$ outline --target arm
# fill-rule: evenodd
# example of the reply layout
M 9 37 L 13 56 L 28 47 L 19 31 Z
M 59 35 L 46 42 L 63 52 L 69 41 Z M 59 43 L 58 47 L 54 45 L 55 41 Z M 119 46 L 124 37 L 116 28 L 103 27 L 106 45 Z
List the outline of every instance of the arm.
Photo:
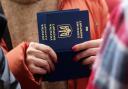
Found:
M 33 42 L 32 42 L 29 44 L 25 42 L 24 42 L 19 45 L 19 46 L 15 48 L 6 55 L 9 60 L 8 59 L 9 63 L 9 66 L 11 70 L 16 77 L 19 81 L 21 84 L 22 89 L 40 89 L 41 85 L 40 87 L 41 78 L 37 78 L 33 76 L 36 74 L 38 74 L 43 75 L 50 72 L 54 70 L 54 63 L 58 62 L 57 61 L 57 57 L 54 51 L 48 46 L 41 44 Z
M 30 89 L 28 88 L 33 89 L 39 89 L 40 85 L 39 82 L 35 81 L 35 80 L 32 74 L 28 69 L 25 63 L 25 61 L 26 55 L 25 55 L 27 47 L 28 47 L 28 43 L 24 42 L 22 43 L 18 46 L 6 54 L 6 58 L 7 57 L 10 69 L 13 73 L 19 82 L 20 82 L 22 89 Z

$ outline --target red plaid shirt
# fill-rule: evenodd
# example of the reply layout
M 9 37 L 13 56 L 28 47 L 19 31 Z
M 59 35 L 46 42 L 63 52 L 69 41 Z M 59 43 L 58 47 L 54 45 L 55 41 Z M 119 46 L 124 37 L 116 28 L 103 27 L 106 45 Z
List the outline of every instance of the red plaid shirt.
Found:
M 87 89 L 128 89 L 128 69 L 127 71 L 128 65 L 128 2 L 127 0 L 123 0 L 121 4 L 114 9 L 111 15 L 110 20 L 108 23 L 105 34 L 104 39 L 104 43 L 103 41 L 102 47 L 95 63 L 93 69 Z

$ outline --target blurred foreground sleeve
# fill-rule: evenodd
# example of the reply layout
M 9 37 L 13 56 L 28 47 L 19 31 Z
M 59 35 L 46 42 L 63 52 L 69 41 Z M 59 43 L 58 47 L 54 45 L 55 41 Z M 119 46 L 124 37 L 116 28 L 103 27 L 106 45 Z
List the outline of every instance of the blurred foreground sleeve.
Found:
M 1 48 L 0 49 L 0 89 L 21 89 L 20 85 L 11 72 L 10 72 L 7 61 Z

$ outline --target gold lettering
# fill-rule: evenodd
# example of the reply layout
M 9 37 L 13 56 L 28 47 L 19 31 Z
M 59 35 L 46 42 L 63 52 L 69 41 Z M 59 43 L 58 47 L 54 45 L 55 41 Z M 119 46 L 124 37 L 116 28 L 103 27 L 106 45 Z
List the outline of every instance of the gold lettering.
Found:
M 56 32 L 55 28 L 55 24 L 50 24 L 49 26 L 50 36 L 50 40 L 56 40 L 56 35 L 55 30 Z
M 83 34 L 82 25 L 82 21 L 78 21 L 76 22 L 77 30 L 77 38 L 83 38 Z
M 42 24 L 41 26 L 41 30 L 42 34 L 41 33 L 42 37 L 42 40 L 47 40 L 47 31 L 46 24 Z

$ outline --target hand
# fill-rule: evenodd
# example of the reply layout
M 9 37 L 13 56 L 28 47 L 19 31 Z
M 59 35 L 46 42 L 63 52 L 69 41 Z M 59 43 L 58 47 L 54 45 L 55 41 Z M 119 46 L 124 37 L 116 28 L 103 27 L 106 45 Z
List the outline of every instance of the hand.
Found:
M 82 61 L 82 64 L 87 65 L 88 64 L 92 64 L 96 58 L 96 55 L 100 48 L 100 45 L 102 41 L 101 39 L 96 39 L 98 40 L 93 40 L 87 41 L 83 43 L 78 44 L 72 47 L 72 50 L 75 52 L 79 52 L 74 58 L 75 61 Z
M 30 71 L 34 74 L 44 74 L 48 73 L 52 71 L 54 71 L 54 63 L 58 62 L 57 61 L 57 56 L 55 52 L 50 47 L 43 44 L 35 43 L 36 42 L 31 42 L 29 45 L 29 46 L 26 52 L 26 63 Z

